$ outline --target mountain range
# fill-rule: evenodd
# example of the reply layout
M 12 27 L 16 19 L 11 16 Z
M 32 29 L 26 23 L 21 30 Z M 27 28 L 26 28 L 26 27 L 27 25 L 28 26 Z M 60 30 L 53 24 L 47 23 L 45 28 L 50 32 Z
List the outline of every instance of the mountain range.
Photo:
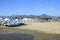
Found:
M 52 16 L 45 14 L 41 14 L 43 15 L 18 15 L 6 16 L 0 16 L 0 17 L 4 18 L 8 17 L 9 18 L 15 18 L 13 17 L 22 18 L 20 17 L 24 18 L 26 17 L 37 18 L 35 17 L 39 16 L 43 18 L 56 18 L 56 16 Z

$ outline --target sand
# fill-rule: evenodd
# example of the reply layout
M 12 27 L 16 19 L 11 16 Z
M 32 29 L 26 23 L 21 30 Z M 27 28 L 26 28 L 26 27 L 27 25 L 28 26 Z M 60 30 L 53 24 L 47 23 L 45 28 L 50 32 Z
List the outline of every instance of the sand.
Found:
M 16 27 L 22 29 L 23 29 L 36 30 L 40 32 L 42 31 L 47 33 L 60 34 L 60 22 L 47 22 L 43 23 L 37 22 L 31 22 L 33 23 L 28 23 L 27 25 L 20 27 Z

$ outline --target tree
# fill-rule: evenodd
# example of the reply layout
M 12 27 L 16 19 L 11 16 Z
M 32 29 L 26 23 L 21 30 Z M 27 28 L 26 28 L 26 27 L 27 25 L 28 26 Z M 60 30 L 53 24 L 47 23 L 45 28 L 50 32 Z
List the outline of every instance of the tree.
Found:
M 56 17 L 59 18 L 60 20 L 60 17 Z
M 45 20 L 51 19 L 53 18 L 41 18 Z

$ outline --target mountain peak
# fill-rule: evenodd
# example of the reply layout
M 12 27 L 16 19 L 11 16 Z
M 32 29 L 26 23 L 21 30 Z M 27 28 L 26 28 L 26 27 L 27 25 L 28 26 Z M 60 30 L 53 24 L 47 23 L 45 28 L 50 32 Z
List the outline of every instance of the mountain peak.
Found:
M 41 14 L 43 15 L 39 15 L 43 18 L 52 18 L 54 17 L 46 14 Z

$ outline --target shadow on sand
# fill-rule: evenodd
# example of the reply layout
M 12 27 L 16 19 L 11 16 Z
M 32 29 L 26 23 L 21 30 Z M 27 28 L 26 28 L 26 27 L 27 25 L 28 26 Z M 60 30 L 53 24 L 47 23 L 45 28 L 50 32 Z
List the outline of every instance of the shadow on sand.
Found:
M 15 24 L 5 25 L 7 27 L 14 27 L 26 25 L 28 24 L 20 23 L 19 24 Z
M 0 35 L 0 40 L 34 40 L 35 37 L 33 35 L 27 34 L 21 34 L 15 33 L 13 34 L 4 34 Z

